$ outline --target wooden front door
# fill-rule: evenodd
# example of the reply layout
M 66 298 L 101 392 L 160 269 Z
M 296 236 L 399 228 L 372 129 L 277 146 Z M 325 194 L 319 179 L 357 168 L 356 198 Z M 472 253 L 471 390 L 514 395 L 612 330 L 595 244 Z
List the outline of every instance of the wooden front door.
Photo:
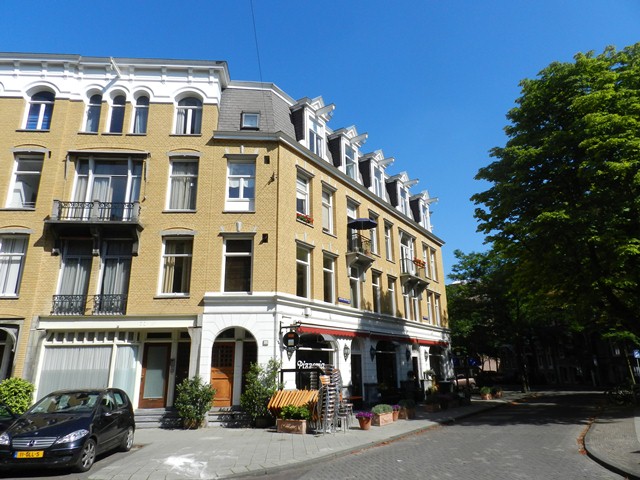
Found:
M 144 348 L 140 392 L 139 408 L 162 408 L 166 406 L 167 388 L 168 384 L 171 344 L 159 343 L 157 344 L 147 343 Z
M 213 347 L 211 373 L 211 386 L 216 389 L 216 394 L 214 399 L 213 406 L 218 407 L 224 407 L 231 406 L 232 402 L 234 372 L 235 342 L 216 342 Z

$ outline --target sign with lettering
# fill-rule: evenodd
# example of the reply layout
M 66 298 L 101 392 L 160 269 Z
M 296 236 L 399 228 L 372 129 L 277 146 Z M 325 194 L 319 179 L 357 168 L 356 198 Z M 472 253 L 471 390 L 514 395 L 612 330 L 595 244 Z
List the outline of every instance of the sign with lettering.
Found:
M 319 368 L 324 370 L 325 366 L 324 362 L 308 363 L 303 360 L 299 360 L 298 359 L 297 364 L 298 369 L 310 369 Z

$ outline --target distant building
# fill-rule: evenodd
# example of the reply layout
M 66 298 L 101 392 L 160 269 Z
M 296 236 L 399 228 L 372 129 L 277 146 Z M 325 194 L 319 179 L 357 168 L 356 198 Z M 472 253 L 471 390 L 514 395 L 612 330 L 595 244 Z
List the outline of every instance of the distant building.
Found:
M 59 387 L 114 386 L 127 390 L 138 409 L 172 406 L 175 386 L 186 377 L 199 375 L 217 388 L 215 405 L 238 405 L 249 363 L 281 359 L 287 388 L 309 386 L 313 379 L 304 369 L 320 362 L 338 366 L 351 396 L 373 397 L 378 387 L 399 388 L 411 370 L 421 378 L 428 369 L 447 377 L 449 337 L 440 239 L 431 232 L 429 193 L 409 191 L 418 182 L 405 173 L 389 174 L 393 160 L 379 151 L 362 150 L 368 136 L 351 127 L 334 130 L 329 127 L 333 107 L 319 98 L 294 100 L 273 84 L 231 81 L 226 62 L 0 53 L 0 202 L 0 307 L 1 377 L 19 376 L 35 383 L 37 398 Z M 298 348 L 287 353 L 281 337 L 291 330 L 298 336 Z

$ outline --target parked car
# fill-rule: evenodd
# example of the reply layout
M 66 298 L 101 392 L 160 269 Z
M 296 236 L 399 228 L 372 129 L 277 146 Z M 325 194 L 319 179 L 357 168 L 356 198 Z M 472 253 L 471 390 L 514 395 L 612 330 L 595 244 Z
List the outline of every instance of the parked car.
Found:
M 466 388 L 468 384 L 470 389 L 474 390 L 477 386 L 475 378 L 471 377 L 467 378 L 467 376 L 463 374 L 458 374 L 453 381 L 458 387 L 459 388 Z
M 4 404 L 0 403 L 0 433 L 5 431 L 19 416 L 13 413 L 9 407 Z
M 0 437 L 0 468 L 40 467 L 61 466 L 72 467 L 75 471 L 84 472 L 91 468 L 98 454 L 117 448 L 123 451 L 130 450 L 134 441 L 135 423 L 132 405 L 126 393 L 118 389 L 84 389 L 59 391 L 51 393 L 40 400 L 15 421 Z

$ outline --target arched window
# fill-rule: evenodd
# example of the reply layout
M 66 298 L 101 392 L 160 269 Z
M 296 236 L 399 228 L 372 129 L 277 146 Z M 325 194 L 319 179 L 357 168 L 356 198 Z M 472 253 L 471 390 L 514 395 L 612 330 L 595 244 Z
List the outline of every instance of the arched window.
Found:
M 137 98 L 136 102 L 134 118 L 133 131 L 132 133 L 141 134 L 145 134 L 147 131 L 147 127 L 149 108 L 149 97 L 144 95 Z
M 114 133 L 122 133 L 123 129 L 123 125 L 125 112 L 125 106 L 126 100 L 124 95 L 117 95 L 113 100 L 113 104 L 111 108 L 111 116 L 109 132 Z
M 46 91 L 42 91 L 34 94 L 31 98 L 29 104 L 29 110 L 26 123 L 25 128 L 29 130 L 49 130 L 54 105 L 55 97 L 53 93 Z
M 202 114 L 202 101 L 195 97 L 188 97 L 179 101 L 176 113 L 176 128 L 175 133 L 180 135 L 199 134 L 201 133 Z
M 98 132 L 100 116 L 102 100 L 102 95 L 98 94 L 93 94 L 90 98 L 87 110 L 85 129 L 86 132 Z

